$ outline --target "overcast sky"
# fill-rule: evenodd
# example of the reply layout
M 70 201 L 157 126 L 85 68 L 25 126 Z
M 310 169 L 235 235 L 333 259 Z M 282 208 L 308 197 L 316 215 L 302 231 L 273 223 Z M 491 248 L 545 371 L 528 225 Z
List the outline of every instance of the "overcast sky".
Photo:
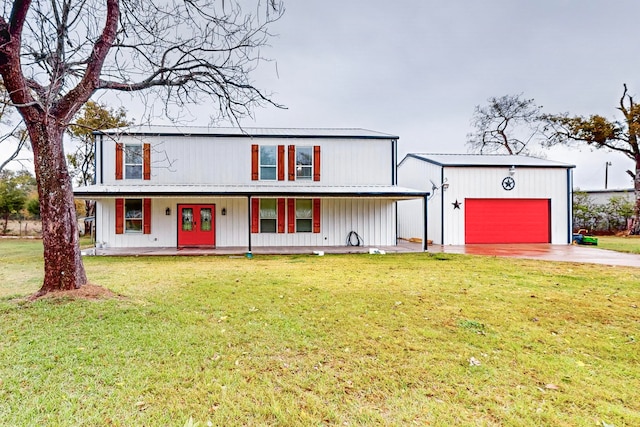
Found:
M 273 28 L 278 35 L 264 53 L 275 61 L 264 64 L 256 78 L 258 84 L 274 93 L 276 100 L 288 106 L 288 110 L 262 109 L 255 112 L 255 122 L 247 121 L 242 124 L 272 127 L 360 127 L 399 135 L 400 152 L 464 153 L 474 107 L 485 103 L 489 97 L 523 93 L 525 98 L 532 98 L 549 113 L 566 112 L 583 115 L 598 113 L 614 119 L 624 82 L 640 101 L 640 0 L 404 0 L 398 1 L 292 0 L 287 2 L 285 16 Z M 553 150 L 546 153 L 547 158 L 577 165 L 574 184 L 584 189 L 603 188 L 606 161 L 611 161 L 609 187 L 631 187 L 631 181 L 624 171 L 633 168 L 633 162 L 622 155 L 608 156 L 603 152 Z
M 543 106 L 545 112 L 587 115 L 595 113 L 614 119 L 624 82 L 640 101 L 640 1 L 636 0 L 322 0 L 285 0 L 286 14 L 271 28 L 276 35 L 261 55 L 274 60 L 263 63 L 253 76 L 255 85 L 272 94 L 276 102 L 286 105 L 287 109 L 266 108 L 255 111 L 255 119 L 242 121 L 242 126 L 281 127 L 359 127 L 398 135 L 401 158 L 406 152 L 464 153 L 474 107 L 486 103 L 488 97 L 521 94 Z M 608 155 L 604 152 L 574 151 L 557 149 L 544 152 L 547 158 L 576 165 L 575 185 L 583 189 L 604 188 L 605 162 L 610 162 L 608 188 L 632 186 L 624 170 L 633 169 L 632 161 L 621 155 Z M 207 107 L 192 108 L 196 113 L 191 125 L 208 125 Z M 100 101 L 115 107 L 114 98 L 98 97 Z M 127 100 L 124 105 L 133 118 L 137 115 Z

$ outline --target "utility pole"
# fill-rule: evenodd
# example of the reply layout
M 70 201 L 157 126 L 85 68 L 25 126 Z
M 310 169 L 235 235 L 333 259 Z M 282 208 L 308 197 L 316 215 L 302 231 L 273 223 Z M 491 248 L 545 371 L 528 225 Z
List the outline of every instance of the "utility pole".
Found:
M 609 161 L 608 160 L 605 164 L 605 180 L 604 189 L 606 190 L 608 187 L 608 167 L 612 165 L 613 164 Z

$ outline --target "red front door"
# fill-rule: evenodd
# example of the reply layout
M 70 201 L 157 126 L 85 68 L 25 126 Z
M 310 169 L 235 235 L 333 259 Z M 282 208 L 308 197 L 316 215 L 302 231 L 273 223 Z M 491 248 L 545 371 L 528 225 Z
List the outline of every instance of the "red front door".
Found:
M 193 246 L 200 246 L 215 247 L 215 205 L 188 205 L 178 205 L 178 247 Z

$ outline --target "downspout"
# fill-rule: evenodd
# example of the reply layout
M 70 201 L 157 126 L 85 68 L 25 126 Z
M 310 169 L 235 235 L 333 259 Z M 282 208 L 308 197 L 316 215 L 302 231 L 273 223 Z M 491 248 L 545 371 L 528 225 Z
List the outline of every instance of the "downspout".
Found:
M 440 191 L 441 203 L 441 209 L 440 213 L 441 217 L 441 240 L 440 244 L 444 245 L 445 244 L 444 233 L 445 228 L 444 227 L 444 187 L 443 189 L 444 183 L 444 167 L 441 167 Z
M 391 139 L 391 151 L 392 149 L 391 156 L 392 161 L 391 167 L 392 165 L 391 176 L 391 185 L 397 185 L 397 140 L 393 139 L 392 141 Z
M 100 146 L 99 150 L 100 164 L 100 184 L 103 184 L 103 136 L 101 133 L 100 138 Z M 94 171 L 95 169 L 97 160 L 94 155 Z M 93 143 L 97 144 L 97 135 Z M 97 177 L 96 177 L 94 173 L 94 184 Z

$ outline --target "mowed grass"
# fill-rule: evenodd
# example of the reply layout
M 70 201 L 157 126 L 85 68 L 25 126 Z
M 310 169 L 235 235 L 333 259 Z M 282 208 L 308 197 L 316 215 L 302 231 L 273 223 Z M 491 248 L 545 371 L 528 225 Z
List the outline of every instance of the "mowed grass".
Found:
M 95 300 L 47 299 L 31 302 L 15 297 L 36 291 L 42 274 L 39 242 L 0 241 L 0 425 L 23 426 L 160 426 L 209 425 L 316 425 L 567 426 L 640 426 L 640 310 L 640 269 L 440 254 L 255 257 L 251 260 L 223 257 L 173 257 L 85 258 L 90 280 L 121 295 L 117 298 Z
M 624 237 L 610 236 L 598 236 L 598 247 L 602 249 L 614 250 L 614 251 L 631 253 L 640 254 L 640 236 L 628 236 Z

